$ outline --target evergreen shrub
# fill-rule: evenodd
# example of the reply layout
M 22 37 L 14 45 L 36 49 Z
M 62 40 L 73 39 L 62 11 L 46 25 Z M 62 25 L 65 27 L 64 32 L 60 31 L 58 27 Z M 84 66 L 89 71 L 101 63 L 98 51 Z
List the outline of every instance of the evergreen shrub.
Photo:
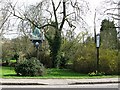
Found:
M 17 75 L 28 76 L 43 76 L 45 73 L 45 69 L 42 63 L 40 63 L 40 61 L 35 58 L 33 58 L 33 57 L 29 59 L 19 60 L 19 63 L 18 61 L 15 67 L 15 70 L 17 74 Z

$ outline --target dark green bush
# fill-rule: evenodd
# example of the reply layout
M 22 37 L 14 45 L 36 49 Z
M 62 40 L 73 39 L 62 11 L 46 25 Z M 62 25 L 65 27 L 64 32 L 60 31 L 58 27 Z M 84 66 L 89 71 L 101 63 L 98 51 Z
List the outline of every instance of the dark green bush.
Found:
M 35 58 L 30 58 L 32 59 L 25 59 L 18 62 L 15 67 L 15 72 L 16 70 L 17 75 L 28 76 L 41 76 L 45 74 L 45 69 L 43 65 L 44 64 L 39 63 L 41 62 Z
M 60 69 L 64 68 L 67 68 L 67 58 L 65 57 L 65 53 L 60 51 L 57 56 L 58 65 L 57 68 L 62 68 Z

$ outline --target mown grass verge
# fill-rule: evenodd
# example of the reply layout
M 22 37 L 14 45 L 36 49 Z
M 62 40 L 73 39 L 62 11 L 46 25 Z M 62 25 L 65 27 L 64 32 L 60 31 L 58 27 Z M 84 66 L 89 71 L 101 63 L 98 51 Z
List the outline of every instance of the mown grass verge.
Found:
M 95 78 L 116 78 L 119 76 L 115 75 L 110 75 L 96 76 L 90 76 L 87 74 L 82 74 L 74 72 L 68 69 L 53 69 L 55 68 L 51 69 L 46 69 L 46 75 L 42 76 L 34 76 L 36 77 L 32 76 L 34 77 L 26 76 L 17 76 L 15 72 L 13 67 L 0 67 L 0 71 L 2 71 L 2 73 L 0 73 L 0 76 L 3 78 L 32 78 L 41 79 L 39 78 L 44 79 L 49 79 L 53 78 L 58 79 L 80 79 Z

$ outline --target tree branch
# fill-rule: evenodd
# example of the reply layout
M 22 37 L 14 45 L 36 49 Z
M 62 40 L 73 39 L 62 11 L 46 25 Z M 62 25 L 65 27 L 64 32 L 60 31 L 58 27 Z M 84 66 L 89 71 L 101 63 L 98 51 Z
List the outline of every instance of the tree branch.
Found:
M 113 19 L 118 20 L 120 20 L 120 18 L 117 18 L 113 17 Z
M 56 9 L 55 10 L 56 12 L 59 7 L 61 3 L 61 1 L 60 1 Z
M 16 15 L 14 7 L 10 4 L 11 7 L 13 11 L 13 13 L 12 12 L 10 13 L 14 15 L 12 16 L 14 16 L 22 20 L 27 20 L 36 27 L 40 29 L 45 27 L 48 26 L 57 27 L 55 25 L 49 24 L 49 23 L 42 26 L 38 26 L 35 22 L 34 24 L 34 21 L 30 20 L 29 18 L 24 15 L 24 18 L 20 16 Z M 53 2 L 53 4 L 54 4 L 54 3 Z M 57 18 L 57 17 L 56 16 L 56 18 Z
M 56 26 L 57 30 L 58 28 L 58 24 L 56 11 L 54 2 L 53 1 L 54 0 L 50 0 L 53 2 L 52 3 L 54 14 Z
M 120 8 L 110 8 L 108 9 L 107 9 L 103 12 L 105 13 L 110 10 L 120 9 Z
M 62 22 L 60 26 L 60 32 L 62 29 L 65 21 L 66 15 L 66 8 L 65 3 L 67 2 L 63 1 L 63 17 Z
M 67 13 L 66 17 L 70 16 L 71 14 L 75 14 L 75 12 L 73 12 L 68 14 Z
M 107 13 L 107 14 L 116 16 L 120 17 L 120 15 L 119 14 Z
M 50 15 L 50 19 L 52 19 L 52 14 L 47 8 L 46 10 Z
M 71 28 L 74 27 L 73 31 L 76 27 L 77 26 L 75 26 L 70 22 L 68 20 L 68 19 L 65 20 L 68 22 L 68 24 Z
M 1 23 L 0 29 L 1 29 L 10 16 L 12 14 L 10 13 L 6 18 L 2 24 Z M 0 37 L 2 35 L 3 29 L 2 30 L 0 33 Z

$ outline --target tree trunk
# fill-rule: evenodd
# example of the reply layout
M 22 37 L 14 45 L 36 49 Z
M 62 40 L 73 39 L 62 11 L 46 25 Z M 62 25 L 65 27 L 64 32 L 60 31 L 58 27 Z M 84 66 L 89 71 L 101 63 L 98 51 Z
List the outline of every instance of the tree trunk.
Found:
M 51 53 L 50 56 L 51 54 L 52 64 L 52 68 L 57 68 L 58 67 L 59 69 L 59 59 L 57 57 L 59 51 L 61 46 L 61 31 L 60 30 L 56 30 L 55 36 L 51 45 L 50 51 L 51 49 Z

